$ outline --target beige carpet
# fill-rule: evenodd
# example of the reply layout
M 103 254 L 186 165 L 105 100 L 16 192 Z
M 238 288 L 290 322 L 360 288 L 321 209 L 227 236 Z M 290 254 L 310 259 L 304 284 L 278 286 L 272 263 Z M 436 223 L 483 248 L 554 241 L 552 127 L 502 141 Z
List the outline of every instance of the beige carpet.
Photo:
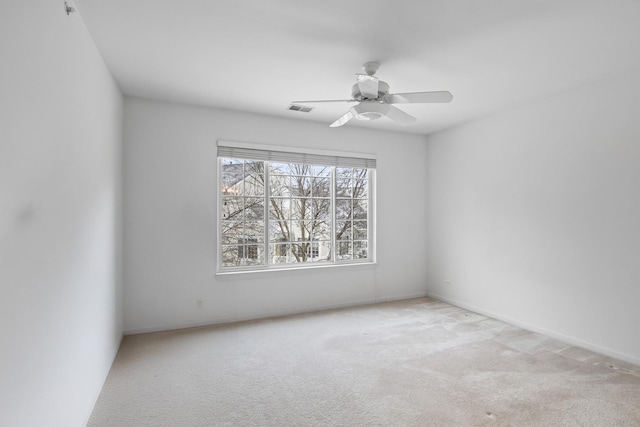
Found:
M 640 426 L 640 368 L 596 354 L 513 326 L 427 298 L 248 322 L 126 337 L 88 424 L 92 426 L 604 426 Z

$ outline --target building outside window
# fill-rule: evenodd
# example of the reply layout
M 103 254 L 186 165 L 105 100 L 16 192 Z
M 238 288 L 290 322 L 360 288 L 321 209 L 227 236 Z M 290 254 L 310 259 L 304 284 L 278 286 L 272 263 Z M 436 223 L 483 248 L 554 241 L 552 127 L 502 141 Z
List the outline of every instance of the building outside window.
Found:
M 258 259 L 258 250 L 257 239 L 253 238 L 242 239 L 238 239 L 238 257 L 242 259 L 244 258 L 252 260 Z

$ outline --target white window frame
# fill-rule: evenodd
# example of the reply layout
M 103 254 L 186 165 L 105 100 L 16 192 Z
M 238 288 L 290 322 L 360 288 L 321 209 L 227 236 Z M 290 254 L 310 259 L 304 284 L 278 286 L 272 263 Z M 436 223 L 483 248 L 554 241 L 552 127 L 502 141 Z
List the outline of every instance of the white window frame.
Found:
M 217 202 L 217 238 L 216 242 L 217 264 L 217 274 L 225 274 L 311 268 L 323 268 L 337 266 L 376 264 L 375 226 L 376 184 L 376 158 L 374 154 L 323 150 L 306 149 L 289 147 L 219 140 L 217 156 L 217 182 L 216 186 Z M 269 223 L 268 208 L 269 194 L 268 179 L 265 179 L 264 200 L 264 243 L 261 242 L 265 265 L 223 267 L 222 259 L 223 255 L 222 246 L 222 188 L 223 184 L 222 171 L 222 158 L 235 158 L 249 160 L 262 160 L 266 162 L 295 163 L 301 163 L 331 167 L 331 228 L 330 232 L 331 252 L 331 260 L 319 262 L 291 263 L 273 264 L 269 258 Z M 335 167 L 350 167 L 368 169 L 367 214 L 367 258 L 359 259 L 341 260 L 337 259 L 336 222 L 336 186 Z M 268 168 L 265 168 L 265 176 L 268 177 Z M 259 158 L 254 158 L 257 152 Z

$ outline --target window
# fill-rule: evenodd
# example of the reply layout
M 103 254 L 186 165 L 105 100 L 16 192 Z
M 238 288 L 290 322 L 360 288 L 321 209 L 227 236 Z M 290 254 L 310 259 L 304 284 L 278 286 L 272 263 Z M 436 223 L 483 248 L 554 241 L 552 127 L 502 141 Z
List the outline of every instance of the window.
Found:
M 372 224 L 375 159 L 306 152 L 298 153 L 261 148 L 247 148 L 247 144 L 219 142 L 218 151 L 219 183 L 218 187 L 219 213 L 219 271 L 231 271 L 366 262 L 374 261 Z

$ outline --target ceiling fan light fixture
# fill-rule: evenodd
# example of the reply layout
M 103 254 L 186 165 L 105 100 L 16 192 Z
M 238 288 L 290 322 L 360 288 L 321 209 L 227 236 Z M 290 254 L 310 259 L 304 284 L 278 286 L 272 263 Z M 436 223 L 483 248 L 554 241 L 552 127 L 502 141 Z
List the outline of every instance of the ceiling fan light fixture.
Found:
M 355 117 L 359 120 L 364 120 L 366 121 L 375 120 L 384 116 L 380 113 L 376 112 L 365 112 L 360 114 L 359 114 Z
M 367 121 L 379 119 L 380 118 L 386 116 L 389 109 L 389 105 L 376 102 L 362 102 L 352 108 L 355 116 L 358 120 L 367 120 Z

